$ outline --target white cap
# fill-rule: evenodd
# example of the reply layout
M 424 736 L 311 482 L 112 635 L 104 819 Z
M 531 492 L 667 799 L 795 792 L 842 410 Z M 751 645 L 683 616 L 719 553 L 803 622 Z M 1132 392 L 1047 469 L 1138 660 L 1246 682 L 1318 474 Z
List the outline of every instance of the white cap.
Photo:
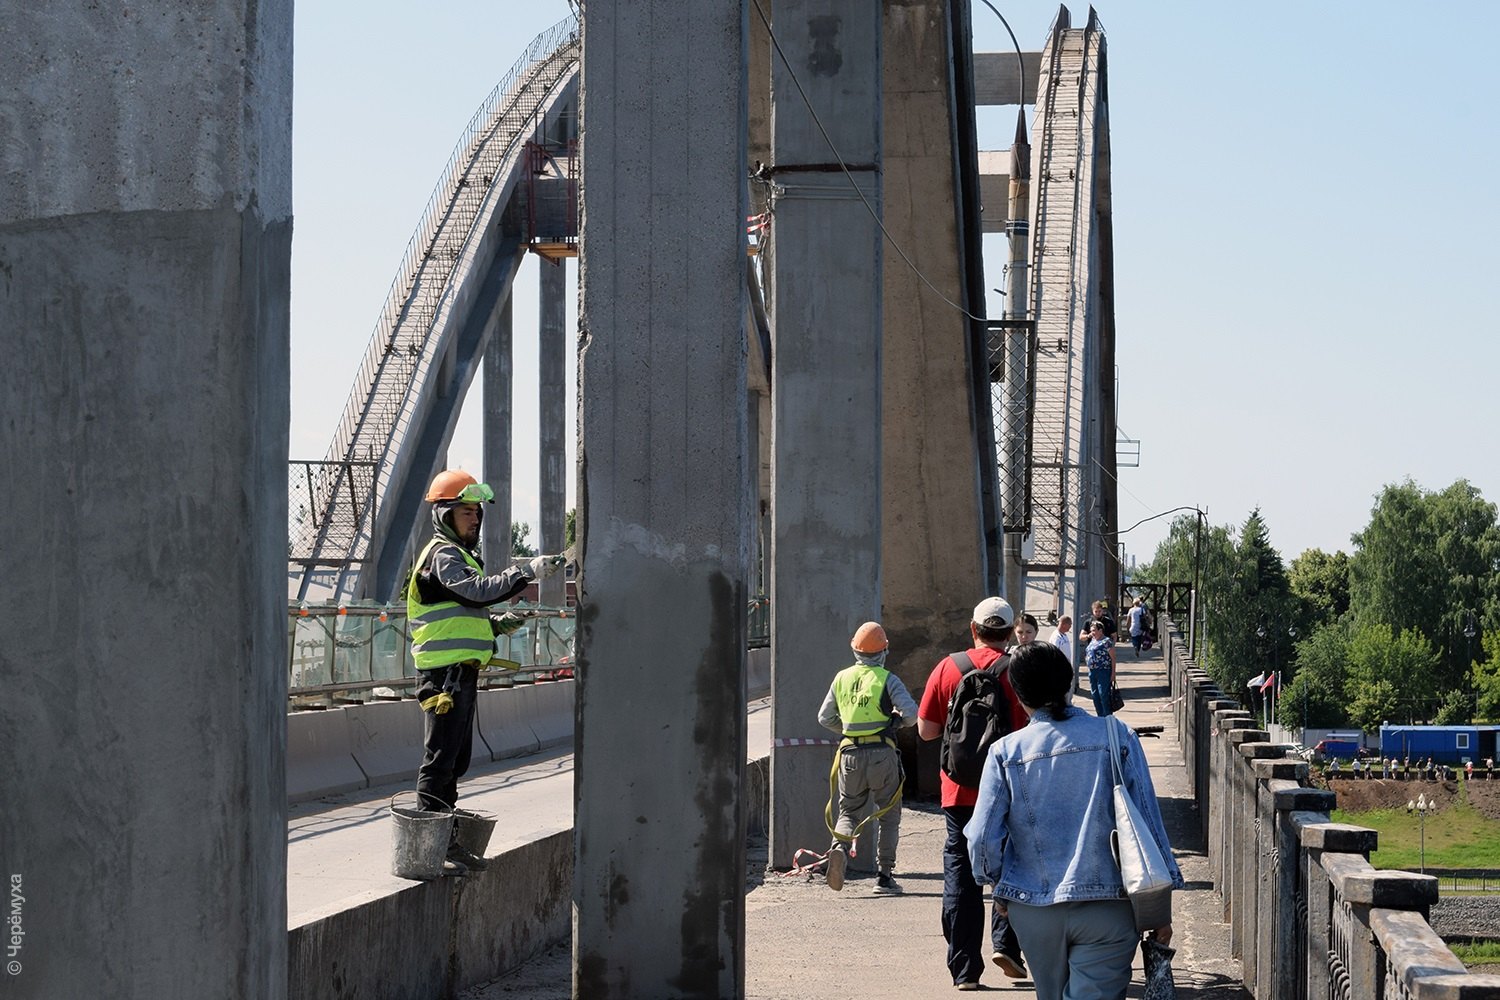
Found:
M 1012 625 L 1015 616 L 1011 607 L 1004 599 L 997 597 L 989 597 L 980 602 L 974 609 L 972 619 L 974 623 L 987 628 L 1004 628 Z

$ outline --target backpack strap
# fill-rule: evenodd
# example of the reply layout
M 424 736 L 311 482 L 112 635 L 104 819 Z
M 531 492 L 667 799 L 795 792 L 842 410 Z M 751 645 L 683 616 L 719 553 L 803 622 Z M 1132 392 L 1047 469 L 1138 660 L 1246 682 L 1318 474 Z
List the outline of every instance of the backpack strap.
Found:
M 967 651 L 961 651 L 950 654 L 949 658 L 958 670 L 961 677 L 977 668 Z

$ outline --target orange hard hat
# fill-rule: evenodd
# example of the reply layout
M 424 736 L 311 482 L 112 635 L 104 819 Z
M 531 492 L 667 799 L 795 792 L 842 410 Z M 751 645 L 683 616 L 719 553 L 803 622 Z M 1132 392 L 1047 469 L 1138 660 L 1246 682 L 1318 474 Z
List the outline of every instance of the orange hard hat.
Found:
M 857 653 L 872 654 L 878 653 L 888 648 L 888 639 L 884 629 L 879 623 L 870 620 L 858 627 L 851 642 L 852 647 Z
M 432 502 L 462 500 L 475 503 L 485 501 L 493 502 L 493 493 L 488 486 L 480 483 L 470 474 L 462 470 L 445 470 L 437 474 L 432 481 L 424 497 L 425 501 Z

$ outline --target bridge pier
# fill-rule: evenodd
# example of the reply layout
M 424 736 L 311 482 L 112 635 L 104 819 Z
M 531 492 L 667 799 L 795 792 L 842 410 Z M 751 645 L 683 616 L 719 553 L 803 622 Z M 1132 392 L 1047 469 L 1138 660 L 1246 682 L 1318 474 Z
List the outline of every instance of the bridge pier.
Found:
M 575 643 L 578 655 L 573 991 L 578 998 L 740 997 L 744 988 L 746 625 L 753 478 L 748 436 L 745 331 L 746 102 L 744 88 L 745 6 L 681 0 L 645 0 L 628 4 L 590 4 L 585 22 L 582 70 L 581 411 L 579 517 L 582 614 Z
M 0 593 L 12 623 L 1 659 L 0 738 L 8 771 L 0 817 L 0 860 L 9 888 L 7 960 L 0 989 L 8 997 L 286 997 L 285 828 L 287 449 L 291 164 L 292 4 L 286 0 L 195 5 L 144 0 L 130 5 L 6 5 L 6 55 L 0 65 L 0 324 L 7 350 L 0 372 L 0 457 L 8 482 L 0 526 L 10 556 Z
M 482 553 L 489 572 L 499 572 L 509 565 L 511 558 L 512 484 L 513 476 L 512 446 L 513 404 L 513 291 L 508 291 L 497 312 L 494 333 L 483 357 L 484 378 L 482 435 L 483 479 L 495 492 L 495 502 L 487 507 L 482 525 Z M 432 532 L 428 518 L 417 518 L 410 547 L 416 552 Z

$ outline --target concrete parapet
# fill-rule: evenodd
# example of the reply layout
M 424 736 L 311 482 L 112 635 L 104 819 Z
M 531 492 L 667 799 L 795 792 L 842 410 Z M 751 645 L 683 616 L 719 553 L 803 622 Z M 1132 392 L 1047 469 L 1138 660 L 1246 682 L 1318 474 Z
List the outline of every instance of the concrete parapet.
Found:
M 521 964 L 568 934 L 573 862 L 572 832 L 568 829 L 493 857 L 488 870 L 462 878 L 419 883 L 288 930 L 290 998 L 316 996 L 323 1000 L 431 1000 L 481 983 Z
M 346 709 L 351 734 L 353 755 L 372 786 L 408 778 L 414 779 L 422 758 L 423 727 L 421 710 L 415 700 L 397 702 L 368 703 Z
M 530 685 L 519 685 L 510 691 L 518 697 L 524 718 L 530 726 L 541 748 L 558 746 L 572 741 L 574 732 L 574 712 L 575 682 L 571 680 L 540 682 Z
M 540 749 L 540 743 L 526 715 L 523 697 L 515 692 L 530 688 L 502 688 L 478 691 L 476 719 L 480 735 L 488 749 L 492 760 L 502 760 L 534 753 Z
M 369 782 L 353 753 L 353 741 L 347 709 L 334 710 L 290 713 L 287 718 L 287 745 L 286 768 L 287 800 L 294 803 L 368 787 Z

